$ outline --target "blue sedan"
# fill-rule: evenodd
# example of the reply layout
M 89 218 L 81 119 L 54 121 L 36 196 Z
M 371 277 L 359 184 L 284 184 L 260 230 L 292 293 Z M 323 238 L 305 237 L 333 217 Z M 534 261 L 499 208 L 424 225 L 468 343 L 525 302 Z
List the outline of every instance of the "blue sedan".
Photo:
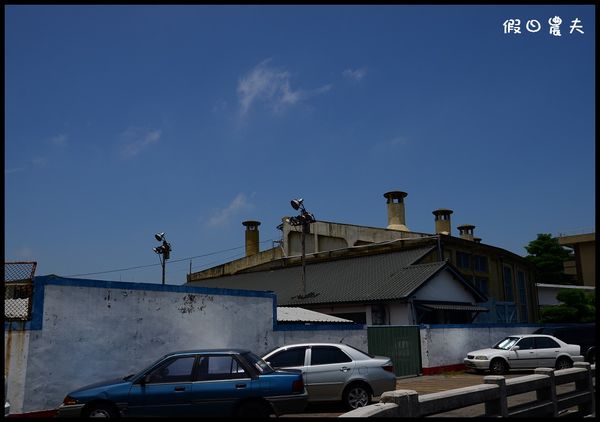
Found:
M 92 384 L 69 393 L 58 410 L 58 416 L 88 417 L 189 416 L 225 416 L 262 417 L 300 412 L 305 408 L 308 397 L 300 371 L 286 370 L 275 370 L 251 351 L 237 349 L 183 351 L 167 354 L 139 373 L 119 379 Z

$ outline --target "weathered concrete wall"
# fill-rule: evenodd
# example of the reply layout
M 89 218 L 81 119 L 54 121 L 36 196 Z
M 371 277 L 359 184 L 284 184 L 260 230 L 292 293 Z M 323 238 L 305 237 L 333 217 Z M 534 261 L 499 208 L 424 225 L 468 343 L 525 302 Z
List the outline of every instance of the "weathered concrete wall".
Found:
M 269 293 L 213 289 L 167 286 L 136 283 L 123 283 L 82 280 L 43 278 L 42 283 L 36 283 L 36 289 L 43 288 L 43 308 L 33 310 L 43 314 L 40 328 L 29 331 L 29 343 L 24 367 L 15 370 L 17 380 L 25 372 L 25 380 L 22 392 L 12 383 L 13 373 L 9 373 L 11 398 L 16 401 L 13 405 L 18 413 L 20 401 L 22 412 L 56 408 L 61 403 L 64 396 L 70 390 L 98 380 L 127 375 L 141 369 L 165 353 L 176 350 L 202 348 L 237 347 L 261 351 L 273 328 L 273 295 Z M 24 359 L 16 354 L 14 359 Z
M 253 291 L 70 279 L 49 276 L 35 278 L 33 320 L 26 323 L 5 322 L 5 373 L 8 377 L 9 396 L 14 414 L 56 408 L 69 391 L 93 382 L 124 376 L 142 369 L 165 353 L 177 350 L 211 348 L 245 348 L 261 354 L 285 342 L 306 341 L 340 342 L 346 340 L 351 344 L 367 348 L 356 330 L 340 330 L 330 326 L 327 330 L 295 330 L 291 327 L 274 331 L 275 297 L 272 293 Z
M 25 389 L 25 380 L 27 361 L 28 357 L 30 332 L 17 329 L 10 328 L 5 330 L 4 345 L 5 354 L 4 363 L 4 374 L 7 379 L 8 394 L 7 396 L 11 405 L 11 412 L 14 412 L 16 408 L 21 408 L 23 403 L 23 393 Z M 25 323 L 17 323 L 18 328 L 24 327 Z
M 135 372 L 170 351 L 199 348 L 239 347 L 249 349 L 260 355 L 280 345 L 305 342 L 343 342 L 368 352 L 367 328 L 354 329 L 333 325 L 274 325 L 275 297 L 272 293 L 253 291 L 70 279 L 48 276 L 34 279 L 33 320 L 26 323 L 5 322 L 5 373 L 8 377 L 8 397 L 15 414 L 56 408 L 69 391 L 90 383 Z M 420 333 L 423 372 L 430 368 L 461 364 L 466 352 L 490 346 L 505 335 L 533 332 L 539 325 L 504 325 L 490 324 L 481 326 L 471 325 L 422 326 Z
M 529 334 L 541 326 L 534 324 L 514 324 L 508 325 L 488 324 L 480 325 L 422 325 L 420 330 L 421 346 L 421 355 L 423 372 L 427 374 L 427 368 L 436 368 L 463 364 L 463 360 L 469 351 L 491 347 L 505 336 L 517 334 Z

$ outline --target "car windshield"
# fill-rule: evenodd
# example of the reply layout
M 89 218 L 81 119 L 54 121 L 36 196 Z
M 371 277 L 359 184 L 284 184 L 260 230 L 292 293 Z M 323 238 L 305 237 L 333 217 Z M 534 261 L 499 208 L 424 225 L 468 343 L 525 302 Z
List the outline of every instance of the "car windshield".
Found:
M 248 363 L 252 365 L 256 368 L 259 373 L 264 374 L 274 372 L 274 369 L 266 362 L 255 354 L 251 352 L 247 352 L 242 355 Z
M 521 338 L 519 337 L 506 337 L 495 345 L 492 347 L 495 349 L 509 350 L 512 346 L 514 346 L 516 342 Z
M 149 365 L 148 365 L 143 369 L 132 376 L 132 377 L 135 376 L 136 378 L 140 376 L 151 369 L 153 367 L 168 356 L 169 355 L 164 355 L 154 361 Z M 128 381 L 130 377 L 131 376 L 127 376 L 124 380 Z

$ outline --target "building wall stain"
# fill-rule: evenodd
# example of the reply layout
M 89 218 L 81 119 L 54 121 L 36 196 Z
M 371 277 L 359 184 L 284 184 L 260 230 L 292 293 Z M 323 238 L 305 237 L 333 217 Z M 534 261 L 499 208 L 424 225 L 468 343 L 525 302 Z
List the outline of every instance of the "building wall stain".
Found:
M 206 305 L 205 301 L 214 302 L 214 296 L 202 296 L 198 302 L 198 296 L 193 294 L 188 294 L 183 297 L 183 305 L 177 309 L 183 314 L 188 313 L 192 313 L 198 311 L 204 311 L 207 305 Z

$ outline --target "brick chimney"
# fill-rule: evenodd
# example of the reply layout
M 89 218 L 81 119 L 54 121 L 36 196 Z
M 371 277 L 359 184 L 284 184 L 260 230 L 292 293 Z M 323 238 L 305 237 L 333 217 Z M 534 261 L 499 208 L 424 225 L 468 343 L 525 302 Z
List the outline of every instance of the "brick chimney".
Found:
M 261 223 L 258 221 L 254 221 L 249 220 L 241 223 L 246 226 L 245 237 L 245 250 L 246 256 L 250 256 L 259 253 L 259 232 L 258 227 Z
M 453 212 L 453 210 L 440 208 L 433 211 L 435 218 L 435 230 L 436 234 L 440 234 L 451 235 L 451 221 L 450 216 Z
M 410 231 L 405 225 L 405 208 L 403 199 L 407 196 L 407 192 L 397 191 L 391 191 L 383 194 L 387 201 L 388 221 L 387 229 L 403 231 Z
M 475 227 L 476 226 L 472 225 L 466 224 L 467 225 L 462 225 L 457 227 L 460 233 L 460 238 L 467 240 L 474 241 L 474 236 L 473 231 Z

